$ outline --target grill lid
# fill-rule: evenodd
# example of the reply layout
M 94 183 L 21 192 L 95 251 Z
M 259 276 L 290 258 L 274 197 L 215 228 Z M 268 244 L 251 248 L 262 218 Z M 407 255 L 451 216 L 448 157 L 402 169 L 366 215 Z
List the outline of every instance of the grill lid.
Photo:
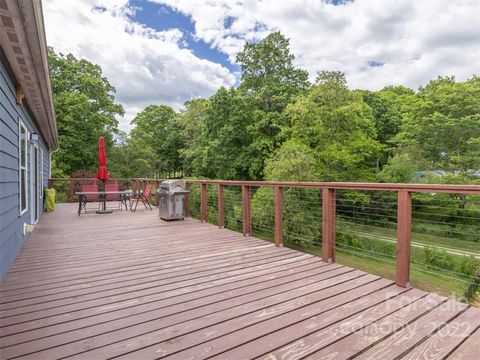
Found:
M 179 190 L 183 190 L 185 187 L 185 181 L 181 179 L 170 179 L 172 180 L 167 180 L 162 182 L 160 186 L 161 189 L 164 190 L 168 191 L 177 189 Z

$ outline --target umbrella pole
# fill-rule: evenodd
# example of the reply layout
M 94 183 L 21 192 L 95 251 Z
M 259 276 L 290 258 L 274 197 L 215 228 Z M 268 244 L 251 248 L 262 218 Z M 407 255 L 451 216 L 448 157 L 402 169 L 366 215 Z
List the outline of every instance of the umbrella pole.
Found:
M 103 200 L 103 211 L 106 211 L 106 199 L 105 197 Z M 105 193 L 105 181 L 103 181 L 103 190 Z M 106 195 L 104 196 L 106 197 Z
M 102 200 L 101 198 L 102 204 L 102 210 L 97 210 L 96 213 L 101 214 L 108 214 L 113 212 L 113 210 L 107 210 L 106 207 L 106 195 L 105 193 L 103 198 Z M 105 181 L 101 181 L 103 182 L 103 191 L 105 192 Z

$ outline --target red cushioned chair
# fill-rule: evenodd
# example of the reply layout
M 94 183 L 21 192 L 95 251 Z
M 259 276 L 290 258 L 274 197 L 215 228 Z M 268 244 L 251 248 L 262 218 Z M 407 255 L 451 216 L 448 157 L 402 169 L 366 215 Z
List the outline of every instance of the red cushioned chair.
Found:
M 133 195 L 133 200 L 135 203 L 135 207 L 133 208 L 133 212 L 135 212 L 139 201 L 143 201 L 142 202 L 147 210 L 147 203 L 151 211 L 153 211 L 149 199 L 151 195 L 152 187 L 151 185 L 147 183 L 143 191 L 143 192 Z

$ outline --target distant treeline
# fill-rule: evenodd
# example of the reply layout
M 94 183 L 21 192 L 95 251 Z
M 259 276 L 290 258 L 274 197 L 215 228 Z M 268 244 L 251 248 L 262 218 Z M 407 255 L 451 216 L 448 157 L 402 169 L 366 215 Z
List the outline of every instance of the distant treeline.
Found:
M 124 111 L 114 98 L 115 90 L 103 76 L 100 66 L 49 50 L 61 147 L 54 157 L 56 176 L 68 176 L 75 171 L 96 169 L 96 138 L 102 134 L 108 141 L 108 166 L 113 177 L 148 177 L 183 176 L 226 179 L 318 181 L 446 182 L 453 183 L 478 182 L 480 170 L 480 79 L 477 75 L 461 83 L 453 77 L 440 77 L 415 91 L 403 86 L 390 86 L 378 91 L 348 89 L 344 74 L 333 71 L 319 72 L 313 84 L 309 82 L 307 72 L 293 65 L 294 56 L 289 49 L 289 40 L 279 33 L 272 33 L 259 43 L 247 43 L 236 59 L 242 68 L 240 85 L 230 89 L 221 88 L 209 98 L 189 100 L 178 113 L 168 106 L 155 104 L 147 107 L 134 118 L 130 135 L 118 131 L 115 117 Z

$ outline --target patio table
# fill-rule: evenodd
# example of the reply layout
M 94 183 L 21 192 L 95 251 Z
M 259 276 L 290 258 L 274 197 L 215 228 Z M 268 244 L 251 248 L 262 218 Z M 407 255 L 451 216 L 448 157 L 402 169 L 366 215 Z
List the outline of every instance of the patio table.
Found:
M 87 196 L 90 195 L 99 195 L 98 199 L 95 199 L 95 203 L 97 201 L 102 203 L 102 210 L 97 210 L 97 213 L 110 213 L 114 210 L 106 210 L 106 202 L 110 200 L 105 196 L 111 194 L 118 195 L 118 201 L 125 205 L 125 209 L 128 210 L 127 204 L 127 200 L 129 199 L 133 192 L 132 190 L 124 190 L 122 191 L 92 191 L 84 192 L 80 191 L 75 193 L 78 197 L 79 201 L 78 214 L 80 217 L 82 207 L 85 206 L 88 201 Z

